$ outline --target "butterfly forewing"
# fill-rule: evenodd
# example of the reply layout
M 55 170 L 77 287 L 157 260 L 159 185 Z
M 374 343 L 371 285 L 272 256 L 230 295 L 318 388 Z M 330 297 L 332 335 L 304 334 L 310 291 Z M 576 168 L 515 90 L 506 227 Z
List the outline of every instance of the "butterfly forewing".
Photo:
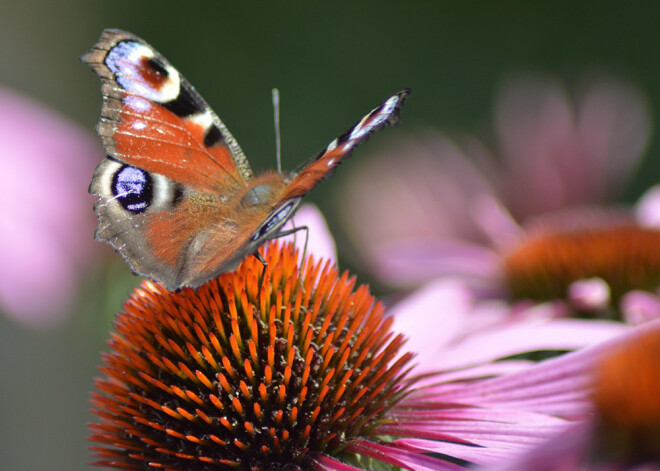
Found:
M 171 179 L 199 190 L 226 191 L 246 184 L 252 177 L 248 162 L 234 138 L 204 100 L 188 82 L 162 55 L 141 39 L 129 33 L 117 30 L 106 30 L 94 48 L 82 58 L 101 76 L 103 97 L 102 117 L 97 128 L 107 152 L 113 157 L 125 163 L 166 176 Z

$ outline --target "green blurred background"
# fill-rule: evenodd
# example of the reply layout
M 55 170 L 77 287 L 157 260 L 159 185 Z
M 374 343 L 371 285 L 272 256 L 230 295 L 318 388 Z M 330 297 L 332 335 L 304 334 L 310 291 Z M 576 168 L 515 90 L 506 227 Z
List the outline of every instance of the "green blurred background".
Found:
M 99 116 L 101 99 L 98 79 L 77 58 L 95 43 L 104 27 L 124 28 L 146 39 L 186 75 L 230 128 L 257 171 L 275 165 L 270 89 L 280 88 L 284 168 L 291 169 L 316 152 L 386 96 L 407 86 L 414 90 L 403 113 L 403 124 L 387 134 L 431 128 L 453 131 L 480 129 L 489 122 L 494 93 L 503 79 L 520 72 L 542 72 L 572 84 L 586 74 L 605 73 L 629 79 L 647 94 L 654 117 L 660 107 L 660 3 L 656 2 L 463 2 L 358 2 L 224 2 L 216 1 L 102 2 L 80 1 L 59 2 L 3 0 L 0 4 L 0 84 L 14 88 L 61 112 L 91 132 Z M 86 424 L 90 420 L 88 398 L 112 317 L 137 281 L 110 248 L 103 247 L 106 262 L 83 284 L 78 308 L 66 323 L 54 329 L 28 329 L 0 315 L 0 468 L 8 470 L 83 470 L 89 460 Z M 652 140 L 647 156 L 626 196 L 630 202 L 658 179 L 660 152 L 657 141 Z M 333 200 L 351 166 L 350 161 L 309 197 L 333 219 Z M 85 187 L 80 187 L 80 197 L 94 204 Z M 367 152 L 379 136 L 355 153 Z

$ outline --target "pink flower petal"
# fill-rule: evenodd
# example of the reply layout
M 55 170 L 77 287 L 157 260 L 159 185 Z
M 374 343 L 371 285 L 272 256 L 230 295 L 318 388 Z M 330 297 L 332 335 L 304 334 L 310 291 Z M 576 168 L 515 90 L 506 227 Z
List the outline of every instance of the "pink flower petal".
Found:
M 394 323 L 392 329 L 397 332 L 405 333 L 408 340 L 407 349 L 416 353 L 417 371 L 435 370 L 437 357 L 447 345 L 462 333 L 468 320 L 467 314 L 472 309 L 472 300 L 468 289 L 461 282 L 448 280 L 440 280 L 431 283 L 413 295 L 406 298 L 388 311 L 394 318 Z
M 529 319 L 531 320 L 517 322 L 497 330 L 479 335 L 473 335 L 444 355 L 436 363 L 437 367 L 447 369 L 479 364 L 526 352 L 541 350 L 571 350 L 595 344 L 611 338 L 625 331 L 626 327 L 619 323 L 607 321 L 586 321 L 574 319 Z
M 350 453 L 356 453 L 374 458 L 375 459 L 411 470 L 420 471 L 465 470 L 466 468 L 446 461 L 406 450 L 393 444 L 387 445 L 383 444 L 379 444 L 363 441 L 353 441 L 347 446 L 345 450 Z
M 95 219 L 92 209 L 93 200 L 86 192 L 95 165 L 102 157 L 100 146 L 91 134 L 85 133 L 64 117 L 10 90 L 0 88 L 0 153 L 3 157 L 4 167 L 0 175 L 0 184 L 6 197 L 0 203 L 4 216 L 0 231 L 3 243 L 0 249 L 0 258 L 4 261 L 0 266 L 0 303 L 6 313 L 21 322 L 36 326 L 48 326 L 60 322 L 71 313 L 78 281 L 82 271 L 91 263 L 94 249 L 93 232 Z
M 530 470 L 546 471 L 577 470 L 586 470 L 580 463 L 583 451 L 589 446 L 592 425 L 588 421 L 574 425 L 533 449 L 519 455 L 513 459 L 501 460 L 494 466 L 489 467 L 488 470 L 505 471 Z M 605 469 L 595 468 L 604 471 Z
M 652 329 L 660 331 L 660 321 L 653 321 L 633 329 L 627 328 L 622 335 L 618 335 L 608 340 L 591 346 L 541 363 L 527 370 L 481 382 L 448 394 L 442 394 L 442 399 L 472 404 L 482 404 L 492 403 L 501 406 L 515 404 L 529 398 L 531 403 L 541 407 L 527 410 L 543 413 L 557 413 L 556 409 L 563 400 L 568 404 L 582 403 L 581 397 L 588 393 L 584 386 L 591 381 L 592 366 L 611 350 L 626 342 L 632 341 L 639 336 Z M 550 404 L 551 412 L 544 410 L 543 404 Z
M 653 320 L 660 319 L 660 299 L 657 295 L 644 291 L 633 291 L 626 294 L 622 299 L 620 304 L 620 308 L 627 322 L 632 325 L 639 325 Z
M 314 255 L 316 259 L 322 258 L 336 263 L 337 259 L 336 246 L 325 219 L 318 207 L 310 203 L 305 203 L 296 213 L 293 220 L 296 227 L 300 228 L 304 226 L 309 227 L 307 233 L 303 230 L 299 231 L 292 235 L 282 238 L 288 241 L 294 241 L 302 257 L 305 246 L 306 236 L 308 233 L 307 246 L 307 252 Z M 291 221 L 284 226 L 283 231 L 291 230 L 294 226 Z
M 660 228 L 660 185 L 655 185 L 645 192 L 636 205 L 636 218 L 639 224 L 645 227 L 656 228 Z
M 571 201 L 567 191 L 575 185 L 566 181 L 585 174 L 583 159 L 579 158 L 579 150 L 575 128 L 575 119 L 572 115 L 569 101 L 563 88 L 554 81 L 537 77 L 525 77 L 506 83 L 498 97 L 495 114 L 495 122 L 500 141 L 501 153 L 505 166 L 505 180 L 502 188 L 510 209 L 515 217 L 523 219 L 538 213 L 560 209 L 568 203 L 583 201 Z M 563 162 L 571 162 L 570 168 L 562 168 Z
M 606 281 L 600 278 L 591 278 L 573 282 L 569 287 L 569 298 L 574 306 L 579 309 L 592 311 L 604 309 L 610 304 L 611 297 L 610 288 Z
M 578 103 L 578 131 L 582 147 L 592 175 L 591 179 L 595 200 L 602 200 L 611 196 L 614 191 L 618 191 L 637 167 L 649 140 L 651 126 L 647 101 L 637 89 L 629 84 L 611 79 L 602 79 L 589 85 Z
M 374 270 L 387 282 L 393 285 L 408 286 L 419 284 L 435 278 L 446 276 L 460 276 L 481 292 L 491 292 L 503 290 L 498 284 L 493 285 L 492 280 L 498 280 L 500 271 L 500 258 L 495 252 L 482 246 L 463 241 L 446 239 L 430 239 L 411 238 L 404 240 L 378 244 L 374 243 L 371 250 L 373 255 L 372 265 Z
M 317 454 L 309 460 L 311 465 L 312 465 L 313 469 L 320 471 L 364 471 L 364 468 L 357 468 L 336 460 L 326 455 Z

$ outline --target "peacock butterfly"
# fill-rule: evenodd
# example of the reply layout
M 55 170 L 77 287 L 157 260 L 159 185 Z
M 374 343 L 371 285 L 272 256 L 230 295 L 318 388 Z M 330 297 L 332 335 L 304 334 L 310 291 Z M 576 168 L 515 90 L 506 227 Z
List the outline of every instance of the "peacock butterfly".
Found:
M 95 205 L 99 221 L 95 236 L 97 240 L 108 242 L 121 254 L 134 273 L 160 281 L 170 290 L 199 286 L 218 274 L 235 270 L 244 257 L 253 254 L 259 257 L 257 250 L 263 243 L 278 236 L 282 228 L 300 206 L 304 195 L 330 174 L 343 159 L 347 158 L 355 147 L 378 129 L 398 122 L 400 108 L 410 91 L 406 89 L 390 97 L 327 146 L 295 174 L 270 171 L 255 177 L 243 152 L 226 127 L 192 86 L 166 59 L 142 39 L 124 31 L 109 29 L 104 31 L 98 43 L 81 58 L 100 76 L 103 104 L 97 130 L 107 155 L 95 170 L 88 192 L 99 197 Z

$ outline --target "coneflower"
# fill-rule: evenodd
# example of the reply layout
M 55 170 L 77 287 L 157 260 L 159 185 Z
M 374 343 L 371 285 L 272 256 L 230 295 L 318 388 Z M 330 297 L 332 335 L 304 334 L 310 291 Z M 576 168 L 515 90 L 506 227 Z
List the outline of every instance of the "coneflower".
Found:
M 504 254 L 503 261 L 507 282 L 513 297 L 542 300 L 572 298 L 577 307 L 604 309 L 612 303 L 616 307 L 625 294 L 634 290 L 655 291 L 660 285 L 660 229 L 640 226 L 630 217 L 626 218 L 619 215 L 605 215 L 596 209 L 553 217 L 539 223 L 538 227 L 527 231 L 518 244 Z M 588 296 L 593 292 L 602 294 L 598 296 Z M 588 298 L 582 303 L 582 292 Z
M 124 469 L 211 470 L 266 470 L 289 469 L 345 470 L 364 469 L 464 469 L 458 462 L 488 463 L 535 444 L 567 426 L 567 420 L 534 410 L 538 403 L 513 409 L 504 405 L 508 394 L 492 395 L 488 387 L 519 389 L 516 397 L 526 396 L 522 384 L 530 364 L 514 360 L 410 378 L 412 354 L 402 351 L 405 339 L 391 330 L 393 318 L 384 316 L 384 307 L 371 296 L 366 285 L 356 287 L 356 279 L 328 264 L 316 263 L 309 257 L 300 268 L 297 253 L 291 245 L 269 244 L 265 251 L 268 268 L 261 292 L 258 283 L 263 266 L 253 258 L 247 258 L 236 272 L 219 276 L 196 290 L 167 291 L 161 285 L 147 281 L 134 291 L 117 318 L 102 370 L 105 377 L 97 381 L 98 392 L 93 394 L 94 413 L 101 421 L 91 425 L 91 440 L 102 444 L 93 448 L 99 465 Z

